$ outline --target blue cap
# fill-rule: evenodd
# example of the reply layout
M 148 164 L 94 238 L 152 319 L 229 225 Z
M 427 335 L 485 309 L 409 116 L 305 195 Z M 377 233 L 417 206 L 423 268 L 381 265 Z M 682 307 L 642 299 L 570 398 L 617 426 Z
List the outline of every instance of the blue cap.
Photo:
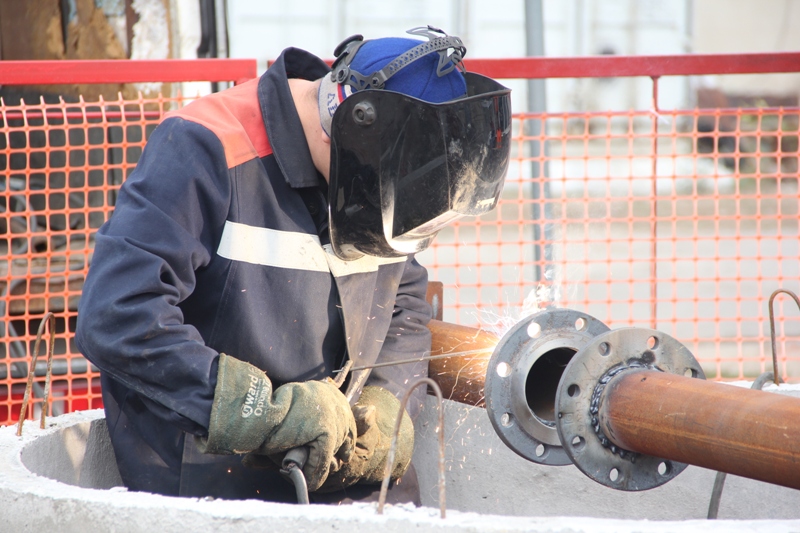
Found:
M 387 80 L 384 89 L 402 93 L 432 103 L 440 103 L 464 96 L 466 92 L 466 83 L 462 74 L 458 69 L 453 69 L 448 73 L 440 77 L 437 72 L 440 57 L 438 52 L 432 52 L 410 63 Z M 350 67 L 365 76 L 381 69 L 399 56 L 420 44 L 419 40 L 404 38 L 382 38 L 366 41 L 357 51 Z
M 420 57 L 415 57 L 387 78 L 382 89 L 397 92 L 431 103 L 442 103 L 465 96 L 467 91 L 465 79 L 461 71 L 453 65 L 443 74 L 439 51 L 434 50 Z M 363 77 L 368 77 L 379 71 L 400 56 L 425 42 L 415 39 L 390 37 L 364 41 L 356 51 L 349 66 L 350 72 L 355 71 Z M 350 84 L 335 82 L 331 76 L 325 76 L 320 84 L 318 96 L 320 119 L 323 130 L 330 138 L 332 118 L 341 101 L 357 90 Z

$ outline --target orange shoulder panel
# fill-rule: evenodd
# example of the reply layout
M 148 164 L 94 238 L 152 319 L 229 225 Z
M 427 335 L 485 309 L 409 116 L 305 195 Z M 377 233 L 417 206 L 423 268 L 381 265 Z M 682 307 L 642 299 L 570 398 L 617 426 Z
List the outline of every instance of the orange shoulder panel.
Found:
M 218 93 L 202 97 L 183 108 L 169 113 L 165 117 L 179 117 L 203 125 L 217 135 L 224 148 L 228 168 L 232 168 L 247 161 L 272 153 L 262 116 L 257 94 L 258 78 L 257 78 Z

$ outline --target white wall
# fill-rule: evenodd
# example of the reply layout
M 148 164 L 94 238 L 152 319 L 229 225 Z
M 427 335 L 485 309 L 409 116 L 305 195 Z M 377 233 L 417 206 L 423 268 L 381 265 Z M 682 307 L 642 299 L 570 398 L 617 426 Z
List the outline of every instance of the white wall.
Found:
M 525 44 L 523 3 L 516 0 L 498 0 L 490 2 L 473 0 L 428 1 L 424 0 L 386 0 L 380 3 L 363 0 L 309 0 L 301 2 L 264 2 L 260 0 L 229 0 L 229 22 L 231 57 L 256 57 L 261 71 L 265 70 L 267 61 L 276 58 L 285 47 L 294 46 L 305 49 L 325 59 L 332 59 L 335 46 L 348 36 L 359 33 L 367 39 L 388 36 L 404 36 L 407 29 L 430 24 L 462 38 L 468 50 L 467 57 L 518 57 L 524 55 Z M 525 99 L 524 82 L 514 81 L 514 100 L 512 104 L 515 109 L 523 109 Z
M 730 53 L 800 51 L 800 0 L 703 0 L 694 2 L 692 48 L 697 53 Z M 800 96 L 800 74 L 772 74 L 764 75 L 715 76 L 703 78 L 703 83 L 733 94 L 785 95 L 792 94 Z
M 231 55 L 235 57 L 256 57 L 263 69 L 267 60 L 276 57 L 286 46 L 298 46 L 325 58 L 332 58 L 335 46 L 347 36 L 358 33 L 370 38 L 393 35 L 401 37 L 408 28 L 430 24 L 462 37 L 471 57 L 503 57 L 524 55 L 524 24 L 522 2 L 514 0 L 499 0 L 490 2 L 471 0 L 428 1 L 422 0 L 387 0 L 379 3 L 362 0 L 305 0 L 301 2 L 264 2 L 260 0 L 229 0 L 229 16 Z
M 288 45 L 302 47 L 324 58 L 331 58 L 333 49 L 344 37 L 358 32 L 370 38 L 390 35 L 402 35 L 410 27 L 431 24 L 461 37 L 468 49 L 468 57 L 521 57 L 525 55 L 525 14 L 523 0 L 478 1 L 474 0 L 428 1 L 424 0 L 386 0 L 379 4 L 362 0 L 313 0 L 291 3 L 250 0 L 229 0 L 231 57 L 257 57 L 261 70 Z M 612 51 L 617 54 L 677 53 L 686 51 L 686 0 L 667 3 L 630 0 L 582 1 L 544 0 L 545 51 L 548 56 L 566 56 L 589 55 Z M 648 79 L 616 79 L 612 80 L 549 80 L 547 85 L 549 110 L 624 109 L 649 105 L 651 87 Z M 508 81 L 514 92 L 513 108 L 518 111 L 526 108 L 526 83 L 518 81 Z M 664 91 L 669 95 L 662 100 L 667 107 L 675 107 L 685 96 L 685 90 L 678 84 L 679 90 Z
M 576 0 L 543 0 L 545 55 L 552 57 L 606 54 L 627 55 L 657 55 L 690 53 L 728 53 L 800 49 L 800 2 L 796 0 Z M 332 58 L 334 46 L 350 34 L 361 33 L 367 38 L 402 34 L 413 26 L 432 24 L 462 38 L 468 49 L 468 57 L 520 57 L 525 55 L 525 17 L 524 0 L 385 0 L 376 3 L 365 0 L 308 0 L 289 2 L 254 0 L 228 0 L 231 57 L 257 57 L 261 70 L 287 46 L 298 46 L 325 58 Z M 649 78 L 617 78 L 613 79 L 547 80 L 547 99 L 549 111 L 580 111 L 645 109 L 650 107 L 652 85 Z M 784 76 L 765 82 L 764 76 L 728 76 L 701 80 L 740 92 L 768 90 L 782 92 L 800 92 L 800 76 Z M 679 77 L 668 77 L 660 79 L 659 104 L 664 110 L 694 106 L 693 91 L 700 81 Z M 518 81 L 508 82 L 514 92 L 513 108 L 519 111 L 527 109 L 526 83 Z
M 601 55 L 657 55 L 689 53 L 688 24 L 688 11 L 691 0 L 673 0 L 669 2 L 650 0 L 576 0 L 565 2 L 558 0 L 544 0 L 545 34 L 545 51 L 547 56 L 562 57 Z M 652 84 L 649 78 L 605 78 L 587 79 L 549 80 L 548 85 L 548 109 L 552 111 L 581 111 L 647 109 L 651 106 Z M 660 106 L 665 109 L 681 107 L 687 98 L 687 82 L 679 78 L 666 78 L 660 81 Z

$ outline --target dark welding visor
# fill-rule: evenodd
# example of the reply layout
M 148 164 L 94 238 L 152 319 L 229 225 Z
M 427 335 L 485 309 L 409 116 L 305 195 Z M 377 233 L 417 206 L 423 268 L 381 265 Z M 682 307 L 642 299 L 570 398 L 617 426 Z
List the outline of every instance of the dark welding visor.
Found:
M 473 73 L 465 73 L 468 94 L 461 99 L 439 104 L 429 103 L 400 93 L 384 90 L 361 90 L 346 98 L 335 112 L 332 125 L 329 209 L 332 247 L 336 255 L 345 260 L 357 259 L 365 254 L 380 257 L 396 257 L 423 251 L 444 226 L 461 217 L 479 215 L 495 207 L 504 182 L 510 155 L 511 118 L 510 90 L 492 79 Z

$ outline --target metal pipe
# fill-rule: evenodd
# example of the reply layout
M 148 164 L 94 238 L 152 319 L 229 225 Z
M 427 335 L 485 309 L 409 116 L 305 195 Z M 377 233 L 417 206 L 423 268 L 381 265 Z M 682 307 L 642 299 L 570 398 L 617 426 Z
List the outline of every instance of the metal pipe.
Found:
M 544 127 L 544 121 L 541 116 L 547 111 L 546 92 L 546 80 L 541 78 L 527 79 L 527 112 L 532 115 L 524 121 L 528 129 L 530 154 L 531 176 L 529 184 L 532 201 L 534 278 L 536 280 L 544 280 L 544 265 L 549 265 L 552 260 L 552 251 L 550 246 L 545 246 L 542 242 L 543 235 L 546 242 L 553 238 L 550 234 L 552 230 L 551 225 L 546 222 L 547 214 L 543 212 L 548 205 L 541 202 L 549 197 L 548 163 L 543 153 L 546 157 L 546 145 L 540 140 Z M 544 20 L 542 0 L 524 0 L 526 51 L 526 57 L 544 57 Z
M 558 386 L 570 388 L 561 395 L 565 401 L 589 402 L 598 382 L 608 369 L 622 365 L 620 373 L 612 374 L 601 390 L 597 416 L 600 431 L 610 442 L 611 455 L 623 463 L 645 464 L 642 455 L 654 457 L 659 469 L 655 480 L 649 480 L 650 472 L 629 472 L 637 480 L 621 480 L 608 485 L 627 490 L 640 490 L 665 483 L 689 464 L 789 487 L 800 489 L 800 425 L 792 423 L 800 418 L 800 400 L 786 396 L 706 381 L 691 354 L 678 343 L 660 332 L 630 328 L 595 337 L 590 346 L 580 350 L 585 356 L 569 365 L 585 370 L 587 383 L 566 371 Z M 433 320 L 429 326 L 432 333 L 432 355 L 485 348 L 486 352 L 430 361 L 429 373 L 450 399 L 472 405 L 483 406 L 487 371 L 493 350 L 500 340 L 497 335 L 484 330 Z M 585 462 L 603 464 L 603 457 L 587 458 L 589 445 L 602 441 L 593 433 L 574 440 L 579 425 L 573 424 L 560 429 L 568 433 L 569 451 Z M 559 422 L 573 419 L 584 407 L 570 414 L 569 404 L 563 402 L 558 411 L 567 413 Z M 641 365 L 633 365 L 635 353 L 643 357 Z M 608 470 L 626 469 L 609 462 Z M 523 349 L 511 345 L 502 349 Z M 654 365 L 664 371 L 652 370 Z
M 456 352 L 470 352 L 469 354 L 440 359 L 431 359 L 429 363 L 429 377 L 439 384 L 445 398 L 474 406 L 484 406 L 485 402 L 484 391 L 487 367 L 493 352 L 500 339 L 496 334 L 482 329 L 459 325 L 432 319 L 428 325 L 432 335 L 431 357 Z
M 718 515 L 720 500 L 721 500 L 722 492 L 727 475 L 725 472 L 717 472 L 713 488 L 707 516 L 708 519 L 716 519 Z M 751 389 L 756 390 L 761 390 L 766 382 L 774 380 L 774 372 L 764 372 L 755 380 L 751 386 Z
M 800 399 L 652 370 L 631 370 L 617 374 L 607 384 L 600 400 L 599 417 L 600 427 L 609 440 L 619 447 L 635 452 L 694 465 L 800 490 L 800 423 Z

